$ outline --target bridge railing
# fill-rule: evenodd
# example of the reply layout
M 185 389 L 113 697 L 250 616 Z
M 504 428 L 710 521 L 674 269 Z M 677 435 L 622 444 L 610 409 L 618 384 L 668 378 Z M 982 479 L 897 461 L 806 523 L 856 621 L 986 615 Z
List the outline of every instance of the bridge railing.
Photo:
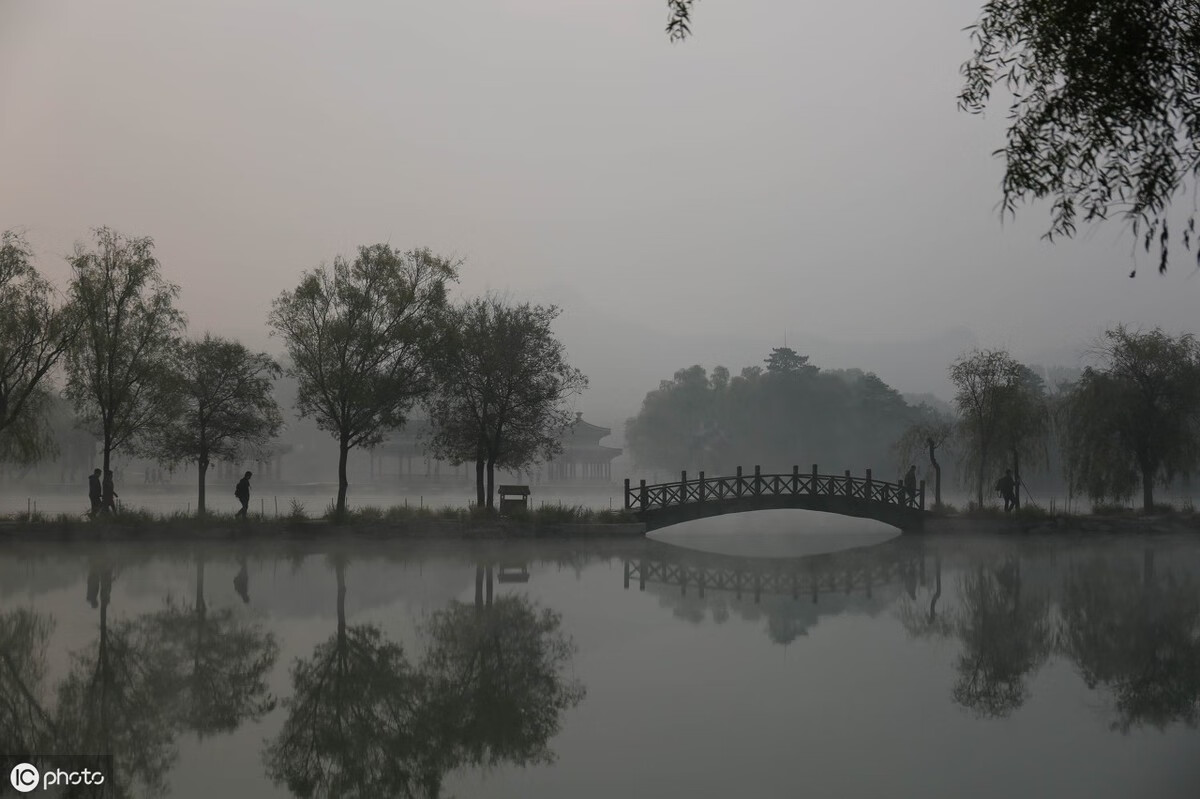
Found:
M 768 496 L 812 496 L 841 497 L 914 510 L 924 510 L 925 481 L 920 481 L 917 491 L 910 491 L 901 482 L 875 481 L 869 469 L 864 477 L 852 476 L 848 469 L 841 475 L 826 475 L 818 473 L 818 467 L 814 464 L 810 473 L 802 473 L 795 466 L 790 474 L 763 474 L 757 465 L 752 475 L 744 474 L 740 466 L 734 476 L 706 477 L 702 471 L 697 478 L 689 479 L 686 471 L 682 472 L 680 481 L 648 485 L 644 479 L 634 486 L 629 479 L 624 480 L 625 509 L 638 512 L 709 502 L 718 502 L 747 497 Z

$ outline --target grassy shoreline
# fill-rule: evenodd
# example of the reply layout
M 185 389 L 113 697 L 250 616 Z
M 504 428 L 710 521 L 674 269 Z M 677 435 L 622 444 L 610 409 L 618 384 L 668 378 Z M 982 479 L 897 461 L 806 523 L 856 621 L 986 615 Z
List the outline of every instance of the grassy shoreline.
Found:
M 127 510 L 115 515 L 89 519 L 86 515 L 19 513 L 0 518 L 0 539 L 54 538 L 60 540 L 134 538 L 284 538 L 329 535 L 360 535 L 368 537 L 429 538 L 625 537 L 644 534 L 644 525 L 628 510 L 596 509 L 581 505 L 545 505 L 500 516 L 494 511 L 472 507 L 367 506 L 350 509 L 342 520 L 335 519 L 332 509 L 311 517 L 303 504 L 294 501 L 288 513 L 270 517 L 252 513 L 244 520 L 226 512 L 200 515 L 182 513 L 156 514 L 141 510 Z M 1003 533 L 1122 533 L 1200 531 L 1200 515 L 1191 508 L 1156 507 L 1153 513 L 1114 507 L 1087 514 L 1069 513 L 1029 505 L 1009 514 L 996 507 L 956 509 L 949 505 L 928 513 L 924 531 L 930 533 L 998 532 Z

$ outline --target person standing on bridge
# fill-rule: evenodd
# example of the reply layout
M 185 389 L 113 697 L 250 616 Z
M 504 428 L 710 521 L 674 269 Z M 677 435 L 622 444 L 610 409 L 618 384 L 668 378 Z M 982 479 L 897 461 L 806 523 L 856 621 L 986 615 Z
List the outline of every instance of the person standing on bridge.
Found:
M 1004 511 L 1009 513 L 1016 505 L 1015 485 L 1012 470 L 1008 469 L 995 485 L 995 490 L 1004 498 Z
M 915 499 L 917 490 L 917 477 L 915 464 L 910 466 L 904 477 L 903 481 L 905 490 L 909 499 Z

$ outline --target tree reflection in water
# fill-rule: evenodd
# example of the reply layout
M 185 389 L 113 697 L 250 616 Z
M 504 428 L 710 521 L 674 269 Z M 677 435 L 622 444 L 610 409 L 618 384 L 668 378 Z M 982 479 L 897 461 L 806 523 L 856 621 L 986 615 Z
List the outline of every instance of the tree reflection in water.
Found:
M 1012 556 L 996 569 L 979 564 L 965 574 L 959 584 L 960 606 L 953 628 L 963 644 L 956 665 L 959 677 L 951 691 L 954 701 L 983 717 L 1005 717 L 1021 706 L 1029 695 L 1026 679 L 1046 662 L 1053 646 L 1053 628 L 1050 620 L 1048 599 L 1042 593 L 1022 592 L 1021 561 Z
M 1124 732 L 1146 724 L 1161 729 L 1176 721 L 1195 727 L 1200 716 L 1200 588 L 1190 574 L 1178 576 L 1172 571 L 1158 572 L 1153 551 L 1145 549 L 1141 571 L 1130 561 L 1096 557 L 1070 568 L 1064 582 L 1062 651 L 1075 662 L 1089 687 L 1106 686 L 1115 699 L 1116 718 L 1112 726 Z
M 438 795 L 442 770 L 431 741 L 421 728 L 422 680 L 409 663 L 401 647 L 387 640 L 378 627 L 369 624 L 347 625 L 345 609 L 347 557 L 337 554 L 331 558 L 337 582 L 337 629 L 329 640 L 317 646 L 310 658 L 297 660 L 292 669 L 293 696 L 283 702 L 288 712 L 281 731 L 267 746 L 264 756 L 268 776 L 300 797 L 336 797 L 357 798 Z
M 561 712 L 579 702 L 584 692 L 580 683 L 563 679 L 562 672 L 576 649 L 560 631 L 560 616 L 538 608 L 523 596 L 494 597 L 489 567 L 486 597 L 481 566 L 474 605 L 455 602 L 433 615 L 423 630 L 430 645 L 418 668 L 411 665 L 400 646 L 387 640 L 375 625 L 347 625 L 345 616 L 346 558 L 339 555 L 332 560 L 338 587 L 338 629 L 332 638 L 291 669 L 295 695 L 284 702 L 288 714 L 280 734 L 268 744 L 263 756 L 270 777 L 301 797 L 407 797 L 440 795 L 443 776 L 461 766 L 493 766 L 506 762 L 522 765 L 552 761 L 549 740 L 559 731 Z
M 114 570 L 109 564 L 94 564 L 89 575 L 89 605 L 93 600 L 91 586 L 97 587 L 99 614 L 99 634 L 97 640 L 72 656 L 73 667 L 59 686 L 53 751 L 64 753 L 111 753 L 119 782 L 114 785 L 116 796 L 135 796 L 134 785 L 141 785 L 143 795 L 162 796 L 168 791 L 165 776 L 178 755 L 174 743 L 174 721 L 171 712 L 178 682 L 175 658 L 145 619 L 108 621 Z
M 476 598 L 474 605 L 457 602 L 434 614 L 424 630 L 430 641 L 421 669 L 428 681 L 427 712 L 440 721 L 439 744 L 456 765 L 494 766 L 505 762 L 520 765 L 551 762 L 554 756 L 548 744 L 560 728 L 562 712 L 578 704 L 586 692 L 579 681 L 564 679 L 563 673 L 576 651 L 573 641 L 560 631 L 561 617 L 550 609 L 540 609 L 519 593 L 493 599 L 491 566 L 486 568 L 487 589 L 485 601 L 481 588 L 485 567 L 477 567 Z
M 0 752 L 15 756 L 28 756 L 49 751 L 54 732 L 53 722 L 46 708 L 48 698 L 45 685 L 47 644 L 54 625 L 50 617 L 30 609 L 18 609 L 0 615 Z
M 257 720 L 275 707 L 275 701 L 268 693 L 266 682 L 278 656 L 278 646 L 273 635 L 264 631 L 260 625 L 243 621 L 229 607 L 213 611 L 208 608 L 204 593 L 205 559 L 202 553 L 196 556 L 195 595 L 191 607 L 168 596 L 165 609 L 147 619 L 154 634 L 171 653 L 172 662 L 178 665 L 178 691 L 175 702 L 177 723 L 201 737 L 235 731 L 245 720 Z

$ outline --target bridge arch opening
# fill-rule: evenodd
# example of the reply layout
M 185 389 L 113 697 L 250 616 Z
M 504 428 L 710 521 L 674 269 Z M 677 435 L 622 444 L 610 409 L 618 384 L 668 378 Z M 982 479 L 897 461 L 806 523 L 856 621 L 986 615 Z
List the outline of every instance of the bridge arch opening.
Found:
M 647 537 L 665 544 L 710 553 L 743 557 L 788 558 L 830 553 L 880 544 L 898 537 L 902 532 L 896 527 L 876 520 L 810 510 L 792 509 L 769 509 L 706 517 L 679 522 L 650 531 Z

